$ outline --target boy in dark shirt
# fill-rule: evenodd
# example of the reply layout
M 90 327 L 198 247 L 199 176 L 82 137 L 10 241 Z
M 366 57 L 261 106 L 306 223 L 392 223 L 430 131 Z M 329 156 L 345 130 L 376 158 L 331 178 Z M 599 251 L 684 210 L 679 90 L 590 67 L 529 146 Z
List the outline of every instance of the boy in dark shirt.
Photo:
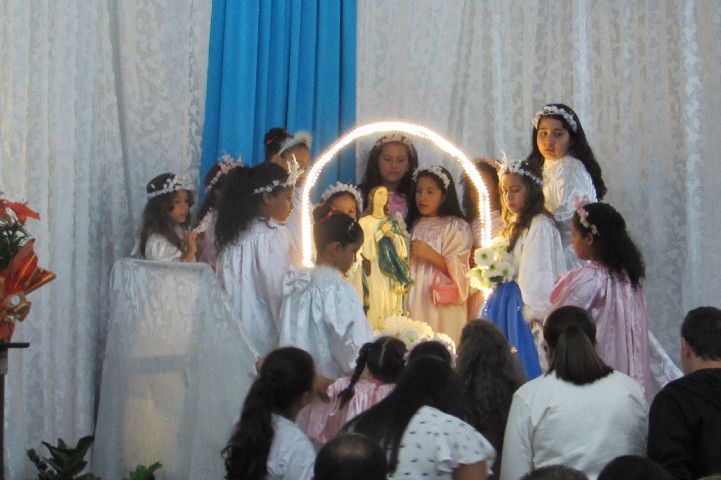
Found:
M 721 472 L 721 310 L 713 307 L 701 307 L 690 311 L 684 320 L 681 330 L 682 344 L 681 361 L 685 376 L 667 385 L 655 398 L 651 407 L 649 418 L 648 457 L 663 466 L 677 479 L 696 479 L 703 476 Z

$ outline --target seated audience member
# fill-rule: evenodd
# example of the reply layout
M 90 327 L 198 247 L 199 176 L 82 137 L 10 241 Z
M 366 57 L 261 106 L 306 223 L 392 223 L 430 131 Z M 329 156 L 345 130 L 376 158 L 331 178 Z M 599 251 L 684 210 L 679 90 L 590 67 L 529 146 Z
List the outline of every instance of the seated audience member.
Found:
M 681 361 L 685 376 L 670 383 L 658 393 L 652 403 L 649 416 L 648 457 L 667 469 L 677 479 L 696 479 L 702 476 L 721 473 L 721 310 L 713 307 L 701 307 L 690 311 L 684 320 L 681 329 Z
M 602 471 L 597 480 L 673 480 L 672 476 L 661 466 L 649 459 L 640 456 L 629 455 L 619 457 L 610 462 Z
M 550 466 L 542 467 L 532 471 L 522 477 L 520 480 L 587 480 L 588 477 L 582 472 L 572 468 L 561 465 L 552 465 Z
M 628 376 L 612 369 L 602 361 L 595 349 L 595 325 L 588 311 L 574 306 L 566 306 L 553 311 L 546 320 L 544 328 L 544 347 L 548 355 L 549 369 L 547 373 L 521 386 L 514 395 L 505 432 L 501 473 L 501 480 L 516 480 L 532 470 L 543 466 L 561 464 L 583 471 L 591 480 L 595 480 L 602 469 L 609 461 L 621 455 L 644 453 L 646 447 L 647 407 L 641 386 Z
M 492 479 L 498 478 L 500 468 L 504 433 L 513 395 L 525 380 L 522 371 L 518 369 L 511 352 L 511 347 L 503 333 L 493 324 L 485 320 L 473 320 L 464 327 L 461 334 L 456 363 L 456 369 L 461 379 L 462 389 L 462 398 L 467 421 L 493 445 L 497 453 Z
M 387 461 L 384 453 L 378 445 L 366 436 L 358 434 L 351 433 L 341 435 L 325 444 L 318 453 L 315 463 L 314 472 L 314 480 L 385 480 L 387 476 Z
M 429 341 L 424 341 L 417 344 L 412 348 L 408 356 L 408 364 L 409 364 L 422 357 L 433 356 L 441 360 L 448 365 L 452 365 L 453 361 L 452 356 L 449 350 L 442 342 L 435 340 L 427 340 Z
M 227 445 L 222 453 L 225 461 L 226 479 L 231 480 L 308 480 L 312 478 L 315 452 L 310 441 L 295 423 L 299 412 L 309 403 L 313 395 L 315 375 L 313 359 L 306 351 L 293 347 L 286 347 L 271 351 L 259 366 L 259 375 L 250 388 L 243 405 L 239 421 Z
M 401 479 L 486 480 L 495 456 L 495 451 L 489 442 L 469 424 L 463 421 L 460 381 L 451 367 L 433 355 L 416 359 L 407 366 L 396 387 L 385 399 L 347 424 L 343 430 L 366 435 L 379 444 L 388 457 L 389 479 Z

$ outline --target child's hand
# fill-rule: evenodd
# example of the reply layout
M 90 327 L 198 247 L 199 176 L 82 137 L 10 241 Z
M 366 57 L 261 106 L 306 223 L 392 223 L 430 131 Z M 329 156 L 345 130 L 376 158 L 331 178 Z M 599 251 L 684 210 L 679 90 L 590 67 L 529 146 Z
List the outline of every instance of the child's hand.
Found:
M 411 255 L 418 258 L 426 260 L 431 261 L 438 255 L 436 251 L 428 244 L 421 240 L 412 240 L 411 245 Z
M 335 381 L 317 373 L 314 387 L 317 395 L 324 401 L 329 401 L 329 397 L 327 393 L 328 387 Z
M 383 236 L 390 237 L 392 234 L 392 227 L 391 223 L 384 223 L 381 227 L 381 232 L 385 235 Z
M 194 259 L 197 252 L 197 233 L 190 231 L 184 231 L 184 242 L 186 247 L 186 251 L 184 257 L 183 257 L 185 261 L 191 261 Z

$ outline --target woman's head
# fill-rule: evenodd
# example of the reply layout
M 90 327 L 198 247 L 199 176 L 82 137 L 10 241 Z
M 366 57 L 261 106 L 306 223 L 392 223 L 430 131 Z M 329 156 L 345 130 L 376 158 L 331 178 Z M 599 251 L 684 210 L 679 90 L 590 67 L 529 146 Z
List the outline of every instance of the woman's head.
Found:
M 292 418 L 301 408 L 309 403 L 312 398 L 315 375 L 313 359 L 306 351 L 293 347 L 284 347 L 271 352 L 263 361 L 257 378 L 253 383 L 245 399 L 240 418 L 235 430 L 223 452 L 228 479 L 247 479 L 260 480 L 264 478 L 267 472 L 267 460 L 274 435 L 272 413 Z
M 146 194 L 148 199 L 143 214 L 143 223 L 140 236 L 140 253 L 145 256 L 145 246 L 150 235 L 154 233 L 162 235 L 177 248 L 182 251 L 184 247 L 182 241 L 175 232 L 176 226 L 187 226 L 190 220 L 189 212 L 194 202 L 194 195 L 186 180 L 173 173 L 164 173 L 153 178 L 146 186 Z
M 418 166 L 418 154 L 409 137 L 401 133 L 393 133 L 380 138 L 375 144 L 370 152 L 364 176 L 360 186 L 365 199 L 371 189 L 379 185 L 384 185 L 392 191 L 402 194 L 410 201 L 413 191 L 412 174 Z
M 341 405 L 345 405 L 354 395 L 354 386 L 366 368 L 371 376 L 382 383 L 396 383 L 405 366 L 405 357 L 407 350 L 405 343 L 395 337 L 383 336 L 371 343 L 367 343 L 361 348 L 356 363 L 356 367 L 347 388 L 340 393 Z
M 607 191 L 600 167 L 588 142 L 579 118 L 571 108 L 562 104 L 547 104 L 537 113 L 533 123 L 534 127 L 532 133 L 532 152 L 530 157 L 541 166 L 545 160 L 554 161 L 569 155 L 581 160 L 592 179 L 598 200 L 602 199 Z
M 462 418 L 461 388 L 458 377 L 449 365 L 440 359 L 431 356 L 419 358 L 407 366 L 392 393 L 382 401 L 347 424 L 343 430 L 364 434 L 375 440 L 383 450 L 389 452 L 389 472 L 395 471 L 398 463 L 398 452 L 403 434 L 411 419 L 422 406 L 432 407 L 450 415 Z
M 313 229 L 314 240 L 318 257 L 318 263 L 331 265 L 344 273 L 348 271 L 355 261 L 357 252 L 363 241 L 363 232 L 357 221 L 351 217 L 333 208 L 326 203 L 319 206 L 313 211 L 314 224 Z
M 539 168 L 526 161 L 521 162 L 505 160 L 499 171 L 502 217 L 506 226 L 506 232 L 512 249 L 521 233 L 530 226 L 531 222 L 536 215 L 541 214 L 551 215 L 544 208 L 545 200 L 542 187 L 541 173 Z
M 370 190 L 367 200 L 366 208 L 364 214 L 372 214 L 377 208 L 381 208 L 384 213 L 388 214 L 388 205 L 389 193 L 387 187 L 380 185 Z
M 467 420 L 478 430 L 498 449 L 502 445 L 503 433 L 514 393 L 524 381 L 524 376 L 518 369 L 511 352 L 511 347 L 502 332 L 487 320 L 473 320 L 464 327 L 461 336 L 456 363 L 456 369 L 462 382 L 464 404 Z
M 414 200 L 410 205 L 407 223 L 412 228 L 414 222 L 421 217 L 437 217 L 453 216 L 464 219 L 466 218 L 461 210 L 454 182 L 449 171 L 443 167 L 436 165 L 432 165 L 428 167 L 420 167 L 414 174 L 416 185 Z
M 634 288 L 638 288 L 645 276 L 645 266 L 640 252 L 628 233 L 624 218 L 611 206 L 604 203 L 589 203 L 577 202 L 577 207 L 573 217 L 572 228 L 572 245 L 578 257 L 583 260 L 592 260 L 601 264 L 611 272 L 621 278 L 627 276 Z
M 360 192 L 354 185 L 343 183 L 339 181 L 326 189 L 321 196 L 321 201 L 332 208 L 345 214 L 357 220 L 362 210 L 362 198 Z
M 610 374 L 613 370 L 603 362 L 596 352 L 596 326 L 589 312 L 582 308 L 574 306 L 563 306 L 550 313 L 545 322 L 543 333 L 548 350 L 549 364 L 548 374 L 555 372 L 558 377 L 565 381 L 579 385 L 591 383 Z
M 218 217 L 215 230 L 215 238 L 220 250 L 237 239 L 241 232 L 245 230 L 256 217 L 263 217 L 282 222 L 287 218 L 292 208 L 292 199 L 294 179 L 290 177 L 287 171 L 274 163 L 263 163 L 251 168 L 247 167 L 236 168 L 228 174 L 226 188 L 218 209 Z

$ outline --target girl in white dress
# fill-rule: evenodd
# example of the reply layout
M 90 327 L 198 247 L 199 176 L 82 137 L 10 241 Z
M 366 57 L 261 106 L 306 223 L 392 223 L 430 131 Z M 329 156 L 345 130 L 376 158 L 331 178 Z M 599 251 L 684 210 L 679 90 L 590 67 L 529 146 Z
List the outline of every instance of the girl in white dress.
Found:
M 461 331 L 467 320 L 467 302 L 469 294 L 469 259 L 473 244 L 471 229 L 461 210 L 452 177 L 446 169 L 437 165 L 419 167 L 415 174 L 416 193 L 408 215 L 408 223 L 411 235 L 411 278 L 416 282 L 406 295 L 406 307 L 412 319 L 427 322 L 437 333 L 446 333 L 458 344 Z
M 504 333 L 512 346 L 516 348 L 526 374 L 531 379 L 541 374 L 544 364 L 541 347 L 542 323 L 551 305 L 550 296 L 556 281 L 567 270 L 559 232 L 551 214 L 545 209 L 540 172 L 526 161 L 519 162 L 505 157 L 499 169 L 500 186 L 505 228 L 503 235 L 509 244 L 508 248 L 515 271 L 514 279 L 498 284 L 482 309 L 481 317 L 490 320 Z
M 335 379 L 352 373 L 358 353 L 363 345 L 372 340 L 373 335 L 361 303 L 352 285 L 343 276 L 355 261 L 357 252 L 363 240 L 363 233 L 357 222 L 346 214 L 337 211 L 326 205 L 320 205 L 314 212 L 314 223 L 313 231 L 317 254 L 316 266 L 312 269 L 290 270 L 283 286 L 284 299 L 281 316 L 280 345 L 293 345 L 308 351 L 316 361 L 317 372 L 328 379 Z
M 245 399 L 239 421 L 223 453 L 228 480 L 311 480 L 316 453 L 310 441 L 295 423 L 298 414 L 312 399 L 315 373 L 312 357 L 306 352 L 297 348 L 288 347 L 273 351 L 263 360 L 258 376 L 252 385 Z
M 196 242 L 196 234 L 185 229 L 190 224 L 189 211 L 194 201 L 192 187 L 187 179 L 172 173 L 164 173 L 151 180 L 146 187 L 147 201 L 143 214 L 143 222 L 137 247 L 141 257 L 148 260 L 179 261 L 194 262 L 197 249 Z
M 365 435 L 376 441 L 388 455 L 389 479 L 402 479 L 485 480 L 490 473 L 495 456 L 495 451 L 489 442 L 474 428 L 463 420 L 463 411 L 460 380 L 450 366 L 441 359 L 434 356 L 425 356 L 409 362 L 396 387 L 384 400 L 349 422 L 342 430 Z
M 357 221 L 360 214 L 363 210 L 363 202 L 359 190 L 353 185 L 343 183 L 339 181 L 326 189 L 321 196 L 321 201 L 331 207 L 341 212 L 346 214 Z M 354 287 L 360 299 L 363 300 L 364 294 L 363 277 L 361 267 L 362 258 L 359 251 L 355 263 L 347 273 L 347 279 Z
M 558 221 L 568 270 L 585 264 L 576 255 L 571 244 L 573 214 L 575 213 L 574 198 L 586 196 L 590 202 L 601 201 L 607 191 L 602 175 L 601 169 L 588 142 L 580 121 L 576 113 L 568 106 L 561 104 L 547 104 L 536 115 L 533 121 L 532 151 L 527 160 L 532 164 L 541 168 L 543 173 L 545 205 Z
M 280 312 L 283 299 L 283 280 L 291 265 L 297 261 L 297 250 L 290 233 L 283 223 L 290 212 L 294 185 L 297 169 L 292 169 L 290 174 L 278 165 L 271 163 L 263 163 L 252 168 L 240 167 L 229 174 L 228 184 L 219 209 L 215 232 L 216 241 L 219 249 L 218 274 L 253 348 L 262 357 L 277 346 Z

